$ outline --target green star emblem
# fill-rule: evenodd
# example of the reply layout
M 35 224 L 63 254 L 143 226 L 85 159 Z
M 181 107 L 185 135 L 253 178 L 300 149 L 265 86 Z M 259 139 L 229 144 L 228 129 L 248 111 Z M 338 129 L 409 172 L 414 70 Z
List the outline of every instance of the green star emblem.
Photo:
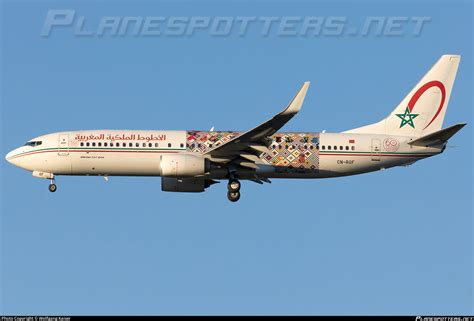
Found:
M 419 114 L 415 114 L 411 113 L 410 112 L 409 108 L 407 107 L 404 114 L 396 114 L 396 116 L 397 116 L 402 120 L 399 128 L 401 128 L 405 126 L 407 124 L 411 126 L 413 128 L 415 128 L 413 121 Z

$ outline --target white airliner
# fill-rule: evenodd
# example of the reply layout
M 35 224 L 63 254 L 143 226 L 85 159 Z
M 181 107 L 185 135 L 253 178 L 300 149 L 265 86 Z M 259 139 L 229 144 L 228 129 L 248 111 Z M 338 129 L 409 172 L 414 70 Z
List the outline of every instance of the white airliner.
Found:
M 422 159 L 442 153 L 449 139 L 466 124 L 457 124 L 442 130 L 443 122 L 460 59 L 459 55 L 443 55 L 414 88 L 386 118 L 376 123 L 339 133 L 313 132 L 277 132 L 300 110 L 310 83 L 305 83 L 287 107 L 273 118 L 246 132 L 224 131 L 192 131 L 94 130 L 60 132 L 37 137 L 6 155 L 6 161 L 32 172 L 33 176 L 50 180 L 49 191 L 56 192 L 55 177 L 61 175 L 83 175 L 112 176 L 161 176 L 163 191 L 176 192 L 201 192 L 219 180 L 228 180 L 228 199 L 233 202 L 240 199 L 240 180 L 249 180 L 261 184 L 270 182 L 269 178 L 329 178 L 370 172 L 397 166 L 406 166 Z

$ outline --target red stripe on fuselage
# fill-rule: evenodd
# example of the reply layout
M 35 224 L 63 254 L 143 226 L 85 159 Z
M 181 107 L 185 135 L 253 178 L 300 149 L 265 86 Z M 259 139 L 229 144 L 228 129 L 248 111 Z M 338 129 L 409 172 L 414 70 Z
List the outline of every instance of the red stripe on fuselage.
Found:
M 27 156 L 37 154 L 52 152 L 53 153 L 61 153 L 59 152 L 66 153 L 78 152 L 87 153 L 95 153 L 93 152 L 100 153 L 106 152 L 125 153 L 178 153 L 178 151 L 157 151 L 135 150 L 68 150 L 70 151 L 62 150 L 55 149 L 53 150 L 46 150 L 42 151 L 30 152 L 24 154 L 18 155 L 12 156 L 14 157 L 9 158 L 9 160 L 17 158 L 24 156 Z
M 385 157 L 416 157 L 433 156 L 430 154 L 349 154 L 338 153 L 330 154 L 324 153 L 326 154 L 319 154 L 319 156 L 365 156 L 370 157 L 374 156 Z
M 68 150 L 70 151 L 54 149 L 52 150 L 47 150 L 32 152 L 11 157 L 9 160 L 25 156 L 44 153 L 56 153 L 60 152 L 67 153 L 72 153 L 76 152 L 83 153 L 157 153 L 155 154 L 164 153 L 177 153 L 181 151 L 150 150 L 86 150 L 88 149 L 80 150 Z M 364 156 L 369 157 L 373 156 L 388 157 L 420 157 L 433 156 L 430 154 L 367 154 L 345 153 L 320 153 L 319 156 Z

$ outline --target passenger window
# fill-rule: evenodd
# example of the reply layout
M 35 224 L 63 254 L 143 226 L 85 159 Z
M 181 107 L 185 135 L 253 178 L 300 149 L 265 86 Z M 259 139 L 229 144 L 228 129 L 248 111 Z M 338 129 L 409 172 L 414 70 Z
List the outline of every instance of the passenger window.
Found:
M 146 143 L 142 143 L 144 144 L 141 146 L 146 147 Z
M 139 147 L 139 143 L 136 143 L 135 146 L 138 147 Z
M 117 141 L 116 146 L 116 147 L 120 147 L 120 145 Z
M 129 145 L 129 147 L 133 147 L 133 143 L 130 142 Z
M 321 146 L 321 149 L 324 150 L 326 149 L 326 146 L 322 145 L 324 146 Z
M 183 142 L 182 144 L 181 142 L 180 147 L 183 148 L 184 146 Z
M 349 150 L 349 146 L 346 146 L 346 150 Z
M 355 149 L 355 146 L 351 146 L 351 148 L 354 152 Z
M 151 148 L 152 147 L 152 143 L 149 143 L 148 146 L 149 147 Z
M 340 146 L 340 150 L 343 150 L 343 146 Z
M 102 143 L 100 142 L 98 142 L 98 146 L 101 147 L 102 145 Z
M 94 143 L 93 141 L 92 146 L 95 147 L 96 145 L 95 141 Z
M 80 144 L 81 147 L 85 145 L 84 144 L 82 141 Z
M 155 148 L 158 148 L 159 147 L 158 143 L 155 143 Z
M 89 147 L 90 145 L 89 141 L 88 143 L 87 141 L 86 146 Z
M 328 150 L 331 150 L 331 146 L 329 144 L 328 146 Z
M 125 147 L 126 147 L 126 143 L 122 143 L 122 146 Z
M 108 145 L 108 143 L 106 142 L 104 142 L 104 147 L 107 147 Z
M 168 147 L 171 148 L 172 144 L 170 143 L 168 143 Z

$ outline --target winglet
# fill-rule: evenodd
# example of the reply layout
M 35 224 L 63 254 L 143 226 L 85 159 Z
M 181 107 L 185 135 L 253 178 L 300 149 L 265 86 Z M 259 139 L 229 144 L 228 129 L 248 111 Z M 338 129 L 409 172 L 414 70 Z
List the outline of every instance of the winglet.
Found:
M 284 111 L 280 114 L 283 115 L 293 115 L 299 112 L 303 104 L 307 91 L 309 87 L 310 83 L 309 81 L 306 81 Z
M 224 143 L 205 153 L 209 157 L 224 158 L 231 157 L 232 159 L 239 155 L 241 151 L 249 149 L 256 150 L 260 154 L 263 152 L 268 152 L 267 147 L 260 145 L 265 142 L 265 138 L 272 135 L 276 132 L 298 113 L 304 101 L 310 83 L 306 81 L 296 95 L 285 109 L 268 120 L 252 129 Z

